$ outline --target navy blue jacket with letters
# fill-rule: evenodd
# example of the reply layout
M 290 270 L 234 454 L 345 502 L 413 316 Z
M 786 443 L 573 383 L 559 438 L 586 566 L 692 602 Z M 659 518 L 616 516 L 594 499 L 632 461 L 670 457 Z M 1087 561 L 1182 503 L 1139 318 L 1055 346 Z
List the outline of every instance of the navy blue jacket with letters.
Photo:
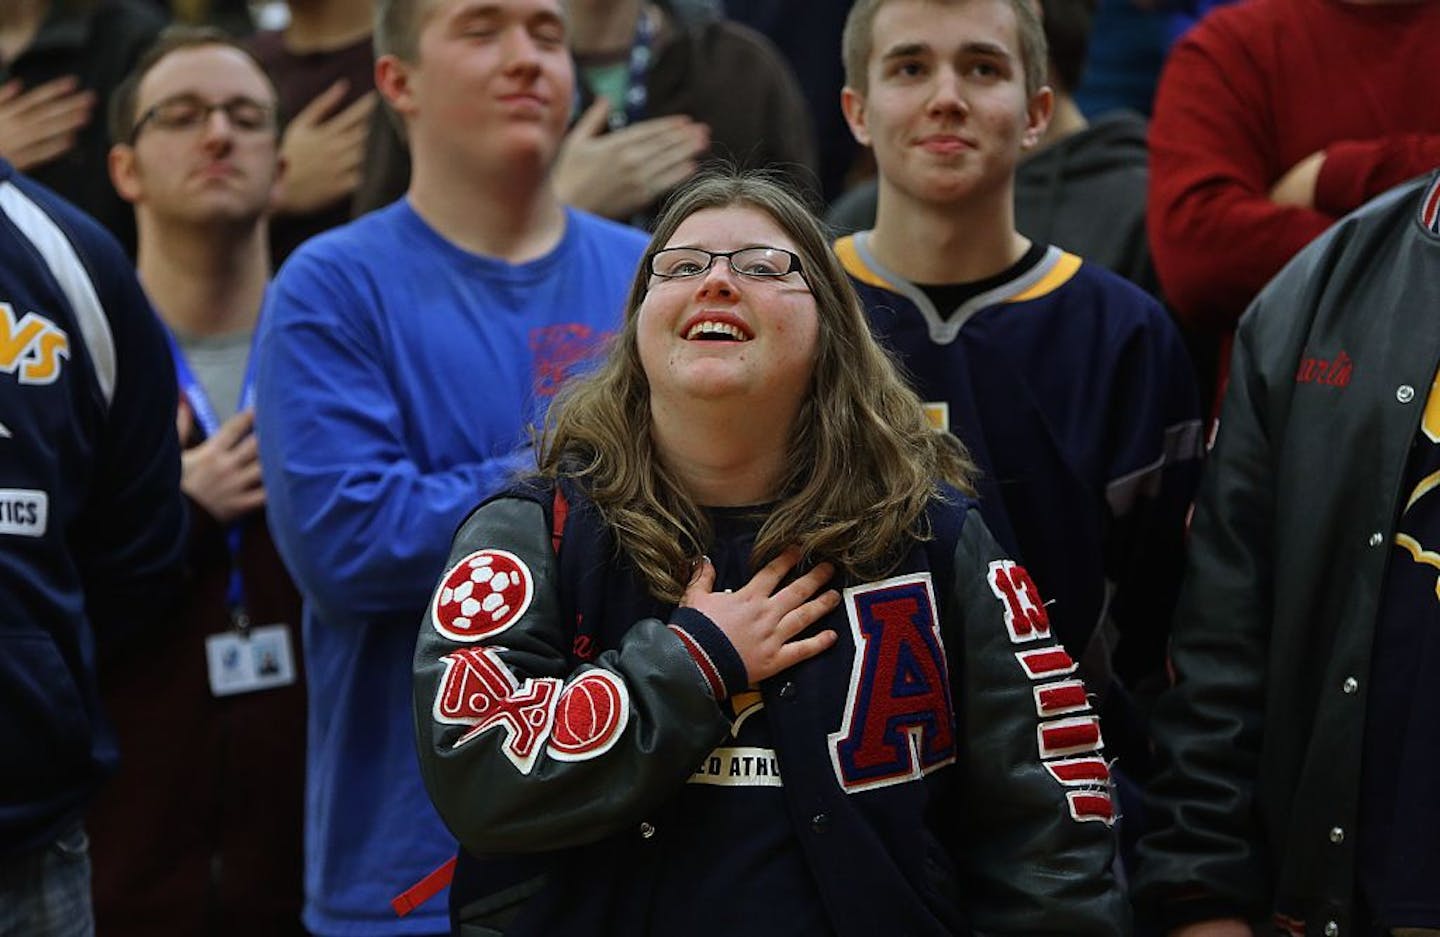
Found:
M 0 856 L 19 854 L 49 841 L 75 820 L 116 759 L 115 743 L 99 707 L 94 674 L 98 640 L 114 639 L 158 616 L 175 595 L 181 569 L 185 516 L 175 424 L 177 389 L 164 334 L 117 242 L 89 218 L 0 160 Z
M 1098 724 L 1069 656 L 1053 642 L 1043 604 L 1025 571 L 1000 553 L 968 499 L 953 491 L 928 509 L 934 538 L 918 545 L 880 582 L 833 581 L 842 603 L 814 627 L 838 632 L 836 646 L 761 683 L 764 719 L 783 787 L 783 807 L 708 840 L 699 860 L 691 860 L 699 818 L 677 807 L 724 757 L 733 730 L 725 704 L 746 690 L 745 668 L 724 634 L 704 615 L 651 598 L 582 489 L 564 482 L 516 488 L 483 504 L 460 530 L 416 647 L 415 716 L 424 780 L 441 814 L 463 846 L 451 899 L 459 934 L 639 934 L 668 932 L 654 908 L 676 900 L 667 855 L 707 876 L 744 857 L 744 838 L 764 835 L 795 862 L 793 908 L 785 890 L 747 932 L 758 935 L 804 932 L 842 935 L 1121 934 L 1127 930 L 1125 905 L 1110 874 L 1112 807 Z M 692 932 L 723 932 L 727 908 L 717 906 Z M 733 901 L 744 902 L 751 883 L 741 873 Z

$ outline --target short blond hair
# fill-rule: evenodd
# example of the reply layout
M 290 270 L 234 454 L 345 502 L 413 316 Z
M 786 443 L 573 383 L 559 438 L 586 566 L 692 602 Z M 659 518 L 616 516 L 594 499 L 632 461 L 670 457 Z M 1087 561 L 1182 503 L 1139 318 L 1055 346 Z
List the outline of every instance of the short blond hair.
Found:
M 415 63 L 418 59 L 419 36 L 430 8 L 436 0 L 376 0 L 373 30 L 373 44 L 376 58 L 386 55 L 393 55 L 405 62 Z
M 842 54 L 847 86 L 862 93 L 868 91 L 868 66 L 873 50 L 873 22 L 880 8 L 891 0 L 856 0 L 846 20 L 842 37 Z M 1001 0 L 1010 6 L 1016 18 L 1020 56 L 1025 78 L 1026 95 L 1033 95 L 1046 85 L 1048 53 L 1044 28 L 1032 0 Z M 976 0 L 925 0 L 929 2 L 953 5 Z

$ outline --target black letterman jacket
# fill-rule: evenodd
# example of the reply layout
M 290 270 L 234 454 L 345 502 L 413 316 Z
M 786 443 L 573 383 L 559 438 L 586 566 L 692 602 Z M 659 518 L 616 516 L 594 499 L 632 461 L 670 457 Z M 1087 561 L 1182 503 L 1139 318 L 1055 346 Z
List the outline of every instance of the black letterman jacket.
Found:
M 1050 638 L 1039 599 L 1023 570 L 1002 556 L 968 499 L 953 491 L 929 511 L 935 538 L 913 550 L 900 569 L 879 585 L 840 583 L 846 600 L 816 628 L 835 628 L 841 640 L 827 652 L 762 683 L 797 839 L 836 935 L 1060 934 L 1113 935 L 1128 932 L 1127 910 L 1111 874 L 1111 803 L 1096 721 L 1070 659 Z M 463 847 L 450 902 L 457 934 L 644 933 L 644 919 L 616 919 L 615 893 L 645 893 L 638 858 L 654 838 L 683 833 L 685 819 L 666 802 L 726 736 L 730 722 L 715 702 L 745 688 L 744 666 L 719 629 L 698 612 L 661 605 L 648 596 L 623 560 L 598 512 L 575 485 L 537 482 L 490 499 L 463 524 L 421 630 L 415 657 L 415 717 L 422 772 L 428 791 Z M 899 776 L 867 775 L 840 752 L 863 718 L 846 708 L 858 662 L 851 624 L 880 598 L 910 602 L 917 655 L 937 651 L 948 719 L 942 724 L 900 714 L 899 734 L 914 733 Z
M 1169 924 L 1235 915 L 1260 920 L 1286 934 L 1340 936 L 1365 932 L 1355 917 L 1355 831 L 1371 647 L 1407 459 L 1440 358 L 1440 176 L 1394 189 L 1343 220 L 1297 256 L 1258 297 L 1239 325 L 1219 430 L 1193 517 L 1189 563 L 1171 643 L 1175 684 L 1159 701 L 1153 724 L 1162 768 L 1151 789 L 1150 834 L 1140 843 L 1139 907 Z

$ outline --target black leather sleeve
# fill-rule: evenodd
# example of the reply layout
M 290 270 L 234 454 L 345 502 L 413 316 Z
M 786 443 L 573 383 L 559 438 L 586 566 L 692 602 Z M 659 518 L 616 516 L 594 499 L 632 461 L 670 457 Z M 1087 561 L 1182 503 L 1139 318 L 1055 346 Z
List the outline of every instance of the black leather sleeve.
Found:
M 633 822 L 679 786 L 729 729 L 709 685 L 677 631 L 658 619 L 640 619 L 629 628 L 618 647 L 600 654 L 593 664 L 571 665 L 574 630 L 562 617 L 549 527 L 539 503 L 510 497 L 484 504 L 460 529 L 420 631 L 414 661 L 414 718 L 423 778 L 433 802 L 457 839 L 473 853 L 537 852 L 594 842 Z
M 1097 720 L 1072 662 L 1048 631 L 1043 605 L 1023 569 L 1005 556 L 973 509 L 965 521 L 954 560 L 953 590 L 945 619 L 952 623 L 946 637 L 959 696 L 958 717 L 961 722 L 964 826 L 959 855 L 972 899 L 972 922 L 976 934 L 1120 935 L 1129 933 L 1129 908 L 1110 869 L 1114 855 L 1111 794 Z
M 1269 585 L 1273 578 L 1270 545 L 1274 513 L 1273 468 L 1268 418 L 1271 394 L 1262 375 L 1269 367 L 1257 360 L 1257 331 L 1264 322 L 1252 309 L 1237 333 L 1230 380 L 1221 415 L 1222 430 L 1211 453 L 1192 521 L 1188 568 L 1178 604 L 1170 651 L 1174 685 L 1159 698 L 1152 724 L 1158 768 L 1147 794 L 1150 833 L 1141 841 L 1136 893 L 1143 914 L 1179 922 L 1167 906 L 1187 905 L 1201 911 L 1183 917 L 1213 916 L 1224 907 L 1227 916 L 1268 914 L 1269 872 L 1257 849 L 1255 785 L 1260 765 L 1269 631 L 1272 612 Z M 1280 358 L 1289 344 L 1284 334 L 1268 334 L 1268 357 Z

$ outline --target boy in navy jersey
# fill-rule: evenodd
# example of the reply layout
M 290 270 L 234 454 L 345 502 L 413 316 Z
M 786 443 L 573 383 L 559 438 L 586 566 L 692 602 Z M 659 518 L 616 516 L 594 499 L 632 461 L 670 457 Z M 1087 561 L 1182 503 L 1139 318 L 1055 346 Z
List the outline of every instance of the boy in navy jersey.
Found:
M 850 14 L 843 43 L 848 82 L 841 103 L 856 139 L 873 149 L 880 174 L 875 228 L 841 239 L 836 248 L 860 293 L 876 334 L 896 353 L 937 425 L 963 440 L 982 472 L 978 484 L 983 516 L 1002 544 L 1022 558 L 1051 604 L 1048 613 L 1064 646 L 1080 661 L 1088 686 L 1101 695 L 1108 740 L 1124 768 L 1143 772 L 1144 746 L 1124 696 L 1160 674 L 1168 619 L 1178 582 L 1184 514 L 1196 481 L 1202 439 L 1192 372 L 1179 336 L 1159 304 L 1129 282 L 1056 248 L 1028 240 L 1014 229 L 1013 191 L 1016 165 L 1038 143 L 1051 115 L 1053 94 L 1044 84 L 1046 42 L 1036 11 L 1026 0 L 860 0 Z

